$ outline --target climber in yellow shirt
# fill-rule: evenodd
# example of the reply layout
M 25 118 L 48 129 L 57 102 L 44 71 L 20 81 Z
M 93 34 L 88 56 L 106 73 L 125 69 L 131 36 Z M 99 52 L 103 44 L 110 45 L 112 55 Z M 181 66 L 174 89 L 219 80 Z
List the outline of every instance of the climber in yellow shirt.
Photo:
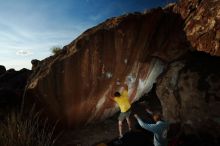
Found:
M 121 112 L 120 113 L 119 117 L 118 118 L 118 122 L 119 134 L 119 138 L 122 138 L 123 137 L 122 130 L 123 125 L 123 121 L 126 119 L 129 129 L 130 132 L 131 130 L 131 125 L 129 117 L 131 113 L 131 109 L 130 111 L 131 106 L 128 96 L 128 87 L 126 84 L 124 88 L 123 86 L 123 89 L 121 93 L 117 92 L 114 93 L 114 97 L 111 97 L 111 99 L 117 103 L 119 107 Z

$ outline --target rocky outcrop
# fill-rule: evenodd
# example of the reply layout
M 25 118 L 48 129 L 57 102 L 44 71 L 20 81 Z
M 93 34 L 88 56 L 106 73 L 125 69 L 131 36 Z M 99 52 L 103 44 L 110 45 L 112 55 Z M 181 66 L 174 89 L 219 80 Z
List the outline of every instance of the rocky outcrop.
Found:
M 138 100 L 144 93 L 149 91 L 158 75 L 162 72 L 164 66 L 161 60 L 168 61 L 177 58 L 186 52 L 188 47 L 182 28 L 182 23 L 180 16 L 169 11 L 158 8 L 144 14 L 138 13 L 126 15 L 119 17 L 110 19 L 103 23 L 95 27 L 88 30 L 70 44 L 64 47 L 62 51 L 54 56 L 46 59 L 39 64 L 40 68 L 35 71 L 28 87 L 28 92 L 41 100 L 43 105 L 47 107 L 51 113 L 67 122 L 68 125 L 75 126 L 106 118 L 114 114 L 117 110 L 116 105 L 108 99 L 118 87 L 114 84 L 122 84 L 126 81 L 129 81 L 129 94 L 132 101 Z
M 33 70 L 37 68 L 40 63 L 40 61 L 36 59 L 34 59 L 31 61 L 32 67 Z
M 218 29 L 218 11 L 218 2 L 211 2 L 207 0 L 201 1 L 181 1 L 178 5 L 174 4 L 162 9 L 161 8 L 153 9 L 144 13 L 135 13 L 109 19 L 97 26 L 86 31 L 70 44 L 66 46 L 58 53 L 38 63 L 37 67 L 35 68 L 28 86 L 27 94 L 29 98 L 36 99 L 50 114 L 64 122 L 70 126 L 75 127 L 96 121 L 102 120 L 114 114 L 118 109 L 115 104 L 107 98 L 112 96 L 113 92 L 120 89 L 120 85 L 126 82 L 129 84 L 129 95 L 132 102 L 138 100 L 143 94 L 148 92 L 168 63 L 182 57 L 190 50 L 195 50 L 208 52 L 213 55 L 219 55 L 219 46 L 213 46 L 214 39 L 208 34 L 218 34 Z M 206 22 L 206 17 L 196 17 L 203 14 L 212 20 L 216 20 L 215 24 L 207 23 L 201 31 L 197 27 L 197 25 L 202 25 Z M 174 74 L 184 67 L 184 63 L 173 64 L 174 70 L 169 71 L 177 78 L 180 78 Z M 177 112 L 167 111 L 168 117 L 172 119 L 178 119 L 180 113 Z M 175 100 L 176 95 L 173 93 L 170 98 L 173 102 L 171 107 L 175 108 L 179 106 L 179 101 Z M 192 11 L 188 11 L 188 6 L 191 2 L 199 5 Z M 213 8 L 213 13 L 199 12 L 208 9 L 207 5 Z M 172 87 L 178 84 L 175 79 L 169 78 L 168 82 L 174 80 Z
M 0 65 L 0 75 L 4 74 L 6 72 L 6 68 L 4 66 Z
M 185 21 L 185 25 L 184 30 L 186 33 L 187 38 L 195 50 L 206 52 L 212 55 L 220 56 L 220 5 L 220 1 L 218 0 L 182 0 L 174 7 L 174 11 L 182 16 L 183 20 Z
M 157 94 L 161 102 L 163 109 L 164 117 L 171 122 L 177 123 L 180 122 L 184 125 L 187 125 L 194 129 L 198 131 L 208 131 L 215 135 L 220 135 L 219 131 L 220 125 L 220 112 L 219 114 L 220 106 L 220 91 L 219 93 L 220 85 L 219 75 L 220 73 L 220 69 L 215 67 L 220 65 L 220 57 L 212 57 L 204 53 L 194 53 L 189 55 L 183 60 L 174 62 L 170 64 L 167 70 L 162 77 L 158 80 L 157 85 Z
M 1 75 L 0 76 L 0 118 L 5 115 L 10 111 L 15 108 L 18 108 L 21 104 L 22 97 L 27 81 L 28 78 L 31 73 L 31 71 L 26 69 L 23 69 L 19 71 L 15 71 L 14 69 L 10 69 L 6 71 Z

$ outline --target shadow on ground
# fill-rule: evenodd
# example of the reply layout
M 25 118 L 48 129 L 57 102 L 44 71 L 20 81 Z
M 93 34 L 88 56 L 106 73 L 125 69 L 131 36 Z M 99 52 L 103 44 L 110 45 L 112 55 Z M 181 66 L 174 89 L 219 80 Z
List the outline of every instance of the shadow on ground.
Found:
M 132 131 L 134 132 L 129 132 L 125 134 L 123 138 L 119 140 L 117 139 L 112 140 L 111 142 L 107 143 L 107 146 L 144 146 L 148 145 L 149 146 L 153 146 L 152 141 L 153 137 L 152 134 L 145 132 L 136 132 Z

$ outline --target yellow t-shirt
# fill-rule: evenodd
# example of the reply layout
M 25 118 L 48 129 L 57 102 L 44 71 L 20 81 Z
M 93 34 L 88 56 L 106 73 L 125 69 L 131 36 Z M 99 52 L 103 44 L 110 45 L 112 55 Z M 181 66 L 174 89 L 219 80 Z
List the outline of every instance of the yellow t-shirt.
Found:
M 121 111 L 122 112 L 126 112 L 130 109 L 131 105 L 128 98 L 128 91 L 126 90 L 124 90 L 121 95 L 120 97 L 114 97 L 114 101 L 118 104 Z

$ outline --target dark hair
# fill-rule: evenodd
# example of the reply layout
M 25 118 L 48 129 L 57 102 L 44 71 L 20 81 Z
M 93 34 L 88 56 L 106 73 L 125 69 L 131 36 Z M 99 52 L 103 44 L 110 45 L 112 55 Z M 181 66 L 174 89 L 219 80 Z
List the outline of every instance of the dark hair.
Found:
M 159 111 L 155 112 L 154 111 L 153 116 L 156 116 L 156 121 L 162 120 L 162 116 L 161 112 L 157 112 Z
M 122 95 L 118 92 L 115 92 L 114 95 L 116 97 L 120 97 Z

